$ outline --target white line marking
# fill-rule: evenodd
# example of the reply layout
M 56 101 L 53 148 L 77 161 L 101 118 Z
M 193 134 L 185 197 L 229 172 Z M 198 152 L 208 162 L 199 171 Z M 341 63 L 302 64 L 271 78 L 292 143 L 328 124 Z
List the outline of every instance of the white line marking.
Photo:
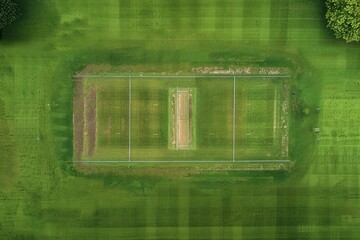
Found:
M 232 122 L 233 126 L 232 137 L 233 137 L 232 146 L 232 157 L 233 163 L 235 160 L 235 130 L 236 110 L 236 79 L 234 76 L 233 81 L 233 124 Z
M 187 120 L 188 134 L 187 139 L 188 151 L 190 148 L 190 133 L 191 135 L 190 131 L 191 127 L 190 129 L 190 115 L 189 111 L 190 107 L 190 89 L 188 85 L 187 95 L 188 97 L 187 115 Z
M 178 94 L 178 87 L 177 85 L 176 94 L 176 107 L 175 105 L 176 109 L 176 149 L 177 151 L 179 146 L 178 141 L 178 101 L 179 103 Z
M 128 140 L 129 138 L 128 149 L 128 161 L 131 162 L 131 97 L 132 99 L 131 94 L 131 86 L 132 88 L 131 83 L 132 78 L 133 77 L 129 76 L 129 115 L 128 113 L 129 117 L 128 122 L 129 133 Z
M 129 77 L 141 79 L 142 78 L 171 78 L 175 79 L 198 78 L 234 78 L 232 77 L 241 78 L 291 78 L 291 75 L 218 75 L 220 76 L 212 75 L 207 75 L 209 76 L 203 75 L 198 75 L 178 76 L 168 76 L 164 75 L 158 76 L 139 76 L 141 75 L 136 76 L 112 75 L 76 75 L 72 77 L 76 79 L 79 78 L 127 78 Z
M 175 160 L 171 161 L 167 160 L 162 161 L 160 160 L 132 160 L 131 163 L 221 163 L 271 163 L 283 163 L 290 162 L 290 160 L 234 160 L 236 161 L 228 160 Z M 126 160 L 80 160 L 76 161 L 72 161 L 72 162 L 93 163 L 130 163 Z

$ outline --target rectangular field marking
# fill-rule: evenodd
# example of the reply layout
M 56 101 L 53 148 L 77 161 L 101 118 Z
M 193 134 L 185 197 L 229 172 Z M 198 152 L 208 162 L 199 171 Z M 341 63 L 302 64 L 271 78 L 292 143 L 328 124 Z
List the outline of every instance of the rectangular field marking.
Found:
M 122 138 L 121 143 L 119 142 L 122 146 L 122 150 L 114 147 L 109 145 L 109 147 L 113 148 L 111 154 L 106 156 L 107 160 L 109 160 L 118 157 L 114 155 L 120 152 L 120 150 L 122 151 L 121 156 L 122 160 L 127 160 L 135 163 L 137 159 L 138 160 L 146 158 L 146 159 L 150 158 L 149 161 L 153 157 L 165 160 L 165 161 L 169 161 L 171 159 L 166 159 L 167 153 L 171 157 L 172 161 L 176 161 L 175 159 L 179 160 L 185 158 L 184 160 L 191 159 L 196 159 L 196 154 L 199 155 L 196 151 L 182 154 L 181 151 L 178 153 L 165 152 L 168 150 L 174 150 L 175 146 L 174 147 L 175 140 L 172 145 L 168 139 L 168 149 L 165 145 L 164 153 L 159 153 L 154 151 L 154 155 L 150 155 L 152 151 L 147 151 L 138 159 L 138 151 L 132 153 L 132 146 L 136 147 L 136 151 L 138 148 L 134 140 L 132 133 L 137 136 L 131 128 L 133 118 L 132 113 L 132 109 L 135 109 L 133 113 L 138 113 L 136 104 L 132 100 L 132 91 L 135 86 L 136 85 L 132 86 L 132 83 L 137 83 L 132 81 L 132 77 L 128 75 L 128 79 L 124 79 L 125 81 L 117 87 L 108 90 L 113 99 L 117 98 L 116 99 L 116 105 L 109 104 L 112 98 L 104 98 L 104 106 L 105 116 L 103 121 L 105 128 L 107 112 L 111 113 L 113 118 L 115 115 L 116 121 L 116 128 L 111 133 L 113 138 L 117 141 L 116 139 Z M 225 140 L 221 139 L 221 143 L 226 143 L 227 149 L 227 159 L 236 162 L 236 159 L 247 158 L 248 153 L 246 152 L 243 157 L 241 144 L 239 145 L 235 145 L 240 137 L 240 141 L 245 138 L 246 131 L 240 134 L 239 130 L 242 130 L 242 126 L 243 122 L 241 115 L 242 112 L 236 113 L 236 112 L 240 106 L 248 108 L 252 112 L 250 115 L 254 116 L 254 109 L 259 112 L 256 102 L 261 105 L 261 109 L 267 109 L 265 118 L 266 116 L 269 121 L 267 127 L 267 135 L 269 139 L 268 143 L 271 144 L 271 139 L 269 138 L 275 134 L 276 136 L 280 133 L 281 127 L 279 126 L 281 123 L 279 115 L 275 120 L 275 118 L 271 119 L 272 116 L 276 116 L 281 113 L 281 109 L 280 105 L 282 100 L 282 96 L 280 96 L 281 89 L 270 89 L 266 88 L 263 96 L 261 91 L 262 91 L 263 85 L 255 85 L 254 89 L 260 86 L 260 90 L 254 90 L 255 92 L 259 91 L 261 95 L 255 95 L 255 104 L 248 102 L 247 104 L 245 99 L 244 105 L 242 99 L 242 79 L 237 79 L 233 75 L 233 106 L 229 105 L 231 102 L 231 95 L 226 97 L 226 101 L 223 101 L 227 107 L 226 111 L 228 115 L 231 111 L 231 107 L 233 107 L 233 116 L 231 120 L 227 115 L 227 126 L 221 126 L 227 131 Z M 170 81 L 168 86 L 169 98 L 168 102 L 171 107 L 171 100 L 170 96 L 175 94 L 170 94 L 171 92 L 174 93 L 174 87 L 178 88 L 177 89 L 177 99 L 172 99 L 173 102 L 177 101 L 179 104 L 174 104 L 177 108 L 177 119 L 173 118 L 173 122 L 177 121 L 176 127 L 176 131 L 173 131 L 173 136 L 176 135 L 178 136 L 173 140 L 177 139 L 178 150 L 196 150 L 196 146 L 192 145 L 197 143 L 191 140 L 191 132 L 194 140 L 196 137 L 196 133 L 191 131 L 191 129 L 185 127 L 196 123 L 192 123 L 193 119 L 191 117 L 191 110 L 189 107 L 188 111 L 183 109 L 187 105 L 192 104 L 195 109 L 194 97 L 195 89 L 192 82 L 190 86 L 185 82 L 179 86 L 177 81 L 174 82 Z M 159 98 L 150 94 L 152 97 L 147 103 L 149 109 L 155 109 L 162 104 L 158 104 L 153 98 L 159 101 L 165 101 L 165 91 L 167 87 L 166 85 L 161 87 L 164 96 Z M 163 145 L 166 141 L 166 136 L 162 133 L 167 131 L 166 129 L 161 132 L 155 131 L 156 129 L 152 126 L 155 124 L 151 123 L 148 134 L 148 139 L 157 139 L 157 135 L 162 137 L 158 139 L 163 139 Z M 128 100 L 128 125 L 129 129 L 128 132 L 129 136 L 128 141 L 128 150 L 126 149 L 126 102 Z M 209 155 L 207 151 L 200 149 L 201 159 L 204 155 L 204 159 L 212 159 L 217 158 Z M 213 132 L 211 128 L 207 128 L 211 131 L 205 132 L 202 136 L 207 133 L 209 135 L 213 135 L 218 138 L 223 137 L 223 136 Z M 230 140 L 231 136 L 233 138 L 232 143 L 232 159 L 229 155 Z M 229 93 L 229 89 L 231 92 L 231 81 L 224 90 L 225 92 Z M 126 81 L 128 80 L 128 98 L 126 98 Z M 118 130 L 119 116 L 122 121 L 120 121 L 121 128 Z M 276 105 L 277 107 L 273 109 L 273 113 L 269 107 Z M 252 141 L 256 141 L 257 136 L 255 136 L 249 140 Z M 154 121 L 161 122 L 161 118 L 157 117 Z M 277 128 L 272 130 L 268 128 L 272 126 L 278 127 Z M 248 131 L 248 135 L 253 135 L 252 131 Z M 171 122 L 170 113 L 172 111 L 169 111 L 169 122 Z M 99 154 L 103 154 L 105 148 L 100 152 L 99 150 Z M 241 93 L 236 97 L 236 91 Z M 271 102 L 271 98 L 275 95 L 273 102 Z M 245 81 L 245 90 L 248 87 Z M 250 145 L 249 152 L 253 151 Z M 103 84 L 99 82 L 99 86 L 103 86 Z M 233 125 L 232 128 L 233 131 L 231 133 L 231 124 Z M 126 156 L 127 150 L 128 152 L 128 160 Z M 259 153 L 257 157 L 263 157 Z M 135 124 L 134 129 L 139 125 Z M 168 132 L 169 139 L 170 139 L 170 132 Z M 155 87 L 158 87 L 157 82 L 156 82 Z M 202 144 L 203 139 L 198 144 Z M 212 152 L 212 147 L 208 149 Z M 188 138 L 189 143 L 185 142 Z M 255 84 L 260 81 L 256 80 Z M 240 105 L 235 102 L 239 101 Z M 266 102 L 267 108 L 264 107 Z M 250 89 L 254 85 L 250 85 Z M 138 93 L 134 89 L 134 93 Z M 197 112 L 194 108 L 193 112 Z M 271 121 L 273 121 L 273 125 L 271 125 Z M 240 80 L 240 83 L 235 81 Z M 151 87 L 152 82 L 149 82 Z M 109 96 L 104 93 L 104 96 Z M 194 154 L 195 158 L 191 156 Z M 162 111 L 166 114 L 165 110 Z M 124 133 L 121 129 L 125 130 Z M 239 90 L 235 89 L 239 87 Z M 145 149 L 141 149 L 142 152 Z M 95 160 L 96 158 L 99 156 L 95 156 Z M 280 140 L 279 137 L 276 139 Z M 134 141 L 134 144 L 131 142 Z

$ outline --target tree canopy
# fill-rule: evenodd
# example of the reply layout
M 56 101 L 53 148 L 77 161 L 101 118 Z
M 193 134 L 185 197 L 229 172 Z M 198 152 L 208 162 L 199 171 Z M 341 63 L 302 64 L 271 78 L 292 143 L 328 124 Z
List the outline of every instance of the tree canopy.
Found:
M 0 0 L 0 29 L 2 29 L 7 26 L 11 24 L 14 20 L 15 21 L 18 16 L 17 4 L 13 2 L 10 0 Z
M 360 41 L 360 0 L 326 0 L 327 11 L 326 15 L 327 23 L 328 21 L 327 27 L 331 28 L 335 33 L 336 38 L 342 38 L 346 40 L 346 42 Z

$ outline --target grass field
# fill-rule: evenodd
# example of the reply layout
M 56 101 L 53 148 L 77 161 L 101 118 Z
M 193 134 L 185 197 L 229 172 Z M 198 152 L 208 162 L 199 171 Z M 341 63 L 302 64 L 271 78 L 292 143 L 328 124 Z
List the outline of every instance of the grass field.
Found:
M 202 76 L 196 77 L 181 76 L 157 77 L 105 77 L 95 77 L 76 79 L 74 107 L 74 152 L 75 160 L 134 162 L 139 161 L 215 161 L 260 160 L 283 159 L 288 160 L 288 137 L 289 119 L 291 114 L 284 104 L 288 104 L 290 92 L 290 77 L 285 78 L 273 76 L 241 78 L 231 77 Z M 191 89 L 192 132 L 189 134 L 189 113 L 180 113 L 189 110 L 189 95 Z M 194 139 L 192 143 L 187 145 L 188 134 Z M 181 134 L 186 134 L 185 140 L 181 140 Z M 181 124 L 186 125 L 181 130 Z M 82 151 L 81 156 L 76 153 Z M 198 124 L 193 126 L 193 121 Z M 183 100 L 181 96 L 187 96 Z
M 231 0 L 173 0 L 136 1 L 116 0 L 99 1 L 91 0 L 33 1 L 17 0 L 24 12 L 15 26 L 2 30 L 0 44 L 0 239 L 339 239 L 358 239 L 360 234 L 359 195 L 359 112 L 360 47 L 357 43 L 347 44 L 333 37 L 333 33 L 326 29 L 324 0 L 273 0 L 269 1 Z M 293 101 L 298 102 L 290 119 L 289 142 L 289 158 L 297 160 L 295 171 L 284 181 L 274 181 L 271 176 L 231 171 L 222 174 L 204 171 L 202 175 L 191 178 L 176 177 L 181 168 L 167 169 L 175 178 L 160 177 L 152 167 L 146 172 L 134 176 L 110 174 L 83 175 L 75 171 L 70 163 L 73 155 L 72 127 L 74 82 L 72 76 L 89 64 L 109 64 L 120 67 L 132 75 L 137 72 L 175 72 L 183 68 L 190 69 L 205 65 L 229 67 L 233 65 L 249 66 L 290 67 L 296 62 Z M 226 113 L 232 110 L 219 106 L 231 101 L 232 95 L 225 94 L 234 85 L 217 80 L 207 86 L 204 82 L 196 81 L 203 89 L 214 88 L 223 96 L 220 103 L 213 98 L 208 99 L 216 108 L 197 108 L 196 133 L 213 127 L 211 121 L 200 119 L 204 112 Z M 138 146 L 167 146 L 168 131 L 163 129 L 159 138 L 148 141 L 152 131 L 141 133 L 145 129 L 156 129 L 156 125 L 140 124 L 142 116 L 138 113 L 131 116 L 137 127 L 132 129 L 131 145 L 144 157 L 146 152 Z M 228 159 L 232 157 L 231 132 L 226 127 L 231 120 L 224 114 L 219 114 L 218 118 L 211 120 L 227 129 L 213 138 L 203 136 L 197 139 L 197 149 L 206 143 L 211 146 L 219 142 L 229 147 L 221 153 Z M 257 103 L 257 107 L 251 109 L 267 119 L 275 112 L 265 107 L 266 103 L 276 96 L 275 88 L 271 83 L 258 99 L 257 90 L 249 88 L 244 98 Z M 260 133 L 256 131 L 251 135 L 241 134 L 251 130 L 253 126 L 246 126 L 236 136 L 236 143 L 250 142 L 246 149 L 251 150 L 252 144 L 257 144 L 262 155 L 270 150 L 280 152 L 269 147 L 270 141 L 258 143 L 257 138 Z M 168 99 L 167 87 L 158 86 L 157 91 L 134 97 L 139 101 L 132 103 L 139 109 L 148 108 L 147 100 Z M 97 117 L 105 129 L 109 117 L 128 119 L 128 112 L 112 114 L 106 103 Z M 127 95 L 108 82 L 120 106 L 127 106 Z M 112 142 L 123 144 L 127 152 L 128 137 L 109 134 Z M 103 149 L 110 148 L 105 131 L 103 135 L 98 135 L 97 142 Z M 151 81 L 132 83 L 138 95 Z M 206 91 L 197 91 L 197 106 L 208 97 Z M 272 135 L 268 125 L 262 125 L 254 119 L 263 134 Z M 322 131 L 315 136 L 311 131 L 315 124 Z M 119 121 L 115 128 L 121 132 L 124 128 Z M 99 93 L 97 98 L 106 102 L 106 96 Z M 155 111 L 167 117 L 168 109 L 164 107 L 164 112 Z M 242 100 L 241 94 L 236 101 L 237 108 Z M 241 93 L 241 85 L 236 84 L 236 91 Z M 136 167 L 126 165 L 129 172 Z M 241 148 L 235 155 L 242 156 Z

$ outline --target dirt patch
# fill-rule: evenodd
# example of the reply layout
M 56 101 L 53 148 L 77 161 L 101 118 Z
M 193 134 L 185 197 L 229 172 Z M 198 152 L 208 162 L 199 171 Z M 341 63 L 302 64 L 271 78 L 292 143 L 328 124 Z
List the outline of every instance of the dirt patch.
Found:
M 171 149 L 182 150 L 189 150 L 192 148 L 193 132 L 193 90 L 189 88 L 178 88 L 171 93 L 170 98 L 170 105 L 171 103 L 170 112 L 171 119 L 170 130 L 170 139 Z
M 176 144 L 176 123 L 175 119 L 176 109 L 176 98 L 175 94 L 172 94 L 171 97 L 171 118 L 172 122 L 171 127 L 171 144 L 174 145 Z
M 114 74 L 118 73 L 122 74 L 127 73 L 134 73 L 150 75 L 166 75 L 171 74 L 178 75 L 182 75 L 190 72 L 191 68 L 189 64 L 181 64 L 176 64 L 178 65 L 170 64 L 147 64 L 127 65 L 113 66 L 106 64 L 102 64 L 98 65 L 92 64 L 87 65 L 87 66 L 75 75 L 79 78 L 85 75 L 92 74 L 103 74 L 114 73 Z
M 86 98 L 86 123 L 88 146 L 88 157 L 92 157 L 95 151 L 96 143 L 96 100 L 97 96 L 96 93 L 96 89 L 94 86 L 89 92 Z
M 144 64 L 128 65 L 112 66 L 108 64 L 102 64 L 98 65 L 92 64 L 87 65 L 84 69 L 77 73 L 75 77 L 80 78 L 85 75 L 98 74 L 107 74 L 111 73 L 115 74 L 119 73 L 120 75 L 134 73 L 139 73 L 135 75 L 177 75 L 200 74 L 216 74 L 257 75 L 289 75 L 292 73 L 291 69 L 284 67 L 253 67 L 241 66 L 234 64 L 225 67 L 220 65 L 212 65 L 196 67 L 192 67 L 188 64 L 183 63 L 181 64 L 160 64 L 162 65 L 155 64 Z
M 281 131 L 282 135 L 281 140 L 281 147 L 282 145 L 281 156 L 284 157 L 288 157 L 289 135 L 289 106 L 290 88 L 290 84 L 286 81 L 283 85 L 283 99 L 284 99 L 281 106 Z
M 178 149 L 181 150 L 185 150 L 189 149 L 189 97 L 189 91 L 180 90 L 178 94 L 178 114 L 177 118 L 178 136 Z
M 80 160 L 82 156 L 83 149 L 84 135 L 84 101 L 83 86 L 83 82 L 81 79 L 80 81 L 76 81 L 75 88 L 75 93 L 73 105 L 74 113 L 73 117 L 74 137 L 74 145 L 73 143 L 74 151 L 74 157 L 76 160 Z
M 194 164 L 187 166 L 175 164 L 172 166 L 142 166 L 144 167 L 136 166 L 128 166 L 130 165 L 122 166 L 116 163 L 106 166 L 101 166 L 89 163 L 76 163 L 75 168 L 82 173 L 86 175 L 90 175 L 95 173 L 100 174 L 113 174 L 121 176 L 151 176 L 166 177 L 172 179 L 177 179 L 187 177 L 194 177 L 200 175 L 204 176 L 207 175 L 225 174 L 236 171 L 250 171 L 254 172 L 269 171 L 280 171 L 291 172 L 296 162 L 294 161 L 283 163 L 242 163 L 244 164 L 237 163 L 233 164 L 229 163 L 219 163 L 215 164 L 203 163 Z
M 289 69 L 287 68 L 264 67 L 261 68 L 257 67 L 241 67 L 234 65 L 232 66 L 227 67 L 229 68 L 225 68 L 221 66 L 206 66 L 202 67 L 192 68 L 192 72 L 198 74 L 222 74 L 229 75 L 227 74 L 246 75 L 272 75 L 289 74 L 291 73 Z

